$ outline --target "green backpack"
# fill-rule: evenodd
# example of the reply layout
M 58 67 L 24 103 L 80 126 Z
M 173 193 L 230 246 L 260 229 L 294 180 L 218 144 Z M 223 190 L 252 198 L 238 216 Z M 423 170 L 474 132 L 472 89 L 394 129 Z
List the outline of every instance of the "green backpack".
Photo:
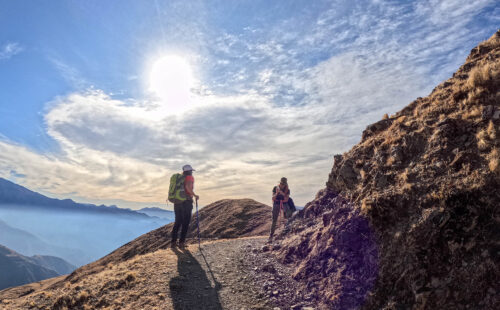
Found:
M 183 174 L 177 173 L 171 176 L 168 196 L 168 200 L 173 203 L 176 204 L 184 202 L 187 199 L 184 187 L 185 176 Z

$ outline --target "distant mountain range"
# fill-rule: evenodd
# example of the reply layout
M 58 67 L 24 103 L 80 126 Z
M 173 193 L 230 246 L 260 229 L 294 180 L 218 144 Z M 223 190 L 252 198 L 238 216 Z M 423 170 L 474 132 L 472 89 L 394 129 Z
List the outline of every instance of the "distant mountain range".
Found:
M 29 256 L 37 254 L 46 255 L 53 255 L 64 259 L 77 266 L 81 266 L 102 256 L 143 234 L 173 221 L 174 217 L 173 212 L 157 208 L 146 208 L 140 211 L 136 211 L 110 206 L 77 203 L 70 199 L 61 200 L 47 197 L 0 177 L 0 243 L 21 254 Z
M 69 260 L 79 262 L 82 258 L 89 260 L 90 256 L 80 249 L 71 248 L 53 245 L 43 240 L 31 233 L 22 229 L 12 227 L 0 219 L 0 244 L 28 256 L 39 254 L 57 255 Z
M 16 286 L 43 280 L 72 272 L 76 267 L 72 265 L 60 258 L 52 256 L 40 256 L 40 255 L 29 257 L 20 254 L 0 244 L 0 290 L 9 287 Z
M 156 207 L 147 207 L 149 208 L 144 208 L 137 211 L 138 212 L 143 213 L 149 216 L 155 217 L 172 220 L 172 222 L 175 218 L 175 213 L 172 211 L 163 209 Z
M 70 199 L 65 199 L 61 200 L 47 197 L 0 177 L 0 208 L 4 208 L 7 206 L 15 206 L 16 209 L 23 208 L 42 208 L 45 210 L 49 210 L 71 212 L 77 212 L 94 213 L 125 216 L 139 217 L 146 218 L 147 214 L 138 212 L 128 209 L 124 209 L 113 206 L 86 204 L 78 203 Z

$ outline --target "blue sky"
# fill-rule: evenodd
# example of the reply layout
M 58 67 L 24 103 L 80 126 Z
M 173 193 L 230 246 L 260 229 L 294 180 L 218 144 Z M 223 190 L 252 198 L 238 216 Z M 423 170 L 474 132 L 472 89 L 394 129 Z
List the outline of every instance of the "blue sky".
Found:
M 463 63 L 471 48 L 492 35 L 500 25 L 500 5 L 495 1 L 435 0 L 417 1 L 155 1 L 0 1 L 0 140 L 0 175 L 48 195 L 98 203 L 115 203 L 127 207 L 162 204 L 169 176 L 187 162 L 197 168 L 197 189 L 204 204 L 223 198 L 246 197 L 268 202 L 272 186 L 283 176 L 288 176 L 293 196 L 301 206 L 312 199 L 316 191 L 323 187 L 332 165 L 332 156 L 347 150 L 359 141 L 363 129 L 386 113 L 395 113 L 417 97 L 427 95 L 437 84 L 446 79 Z M 152 88 L 152 71 L 161 59 L 173 55 L 189 68 L 189 92 L 165 97 Z M 160 74 L 159 85 L 171 83 L 178 87 L 176 79 L 165 78 Z M 157 70 L 176 71 L 168 66 Z

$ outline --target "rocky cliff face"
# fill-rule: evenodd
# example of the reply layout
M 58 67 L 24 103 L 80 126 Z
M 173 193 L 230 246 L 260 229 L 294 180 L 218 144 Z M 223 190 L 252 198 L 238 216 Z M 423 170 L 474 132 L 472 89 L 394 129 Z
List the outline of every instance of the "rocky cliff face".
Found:
M 291 226 L 292 234 L 283 235 L 283 246 L 278 253 L 285 262 L 296 265 L 296 277 L 308 289 L 312 290 L 319 302 L 329 308 L 342 309 L 364 305 L 368 309 L 500 309 L 498 280 L 500 276 L 499 256 L 500 252 L 500 212 L 498 208 L 500 197 L 500 31 L 472 50 L 465 63 L 450 79 L 437 86 L 428 97 L 418 99 L 396 114 L 367 127 L 363 133 L 361 142 L 344 155 L 337 155 L 325 189 L 319 192 L 315 200 L 308 204 Z

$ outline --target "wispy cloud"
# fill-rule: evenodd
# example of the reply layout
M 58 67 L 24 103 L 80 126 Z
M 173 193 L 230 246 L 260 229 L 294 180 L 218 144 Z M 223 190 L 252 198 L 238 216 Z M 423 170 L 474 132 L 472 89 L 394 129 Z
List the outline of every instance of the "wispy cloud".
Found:
M 299 78 L 302 72 L 323 61 L 348 53 L 365 60 L 365 70 L 376 70 L 381 66 L 392 66 L 400 68 L 402 75 L 412 71 L 425 75 L 431 72 L 434 78 L 428 85 L 433 85 L 451 73 L 464 59 L 468 51 L 463 45 L 475 46 L 479 38 L 484 39 L 490 35 L 491 29 L 485 29 L 480 23 L 471 23 L 477 15 L 490 16 L 496 1 L 488 0 L 471 2 L 459 0 L 453 1 L 416 1 L 404 3 L 381 1 L 358 1 L 354 3 L 339 1 L 312 16 L 306 12 L 271 25 L 266 29 L 251 29 L 237 36 L 229 34 L 218 36 L 210 47 L 213 55 L 233 59 L 232 64 L 219 71 L 217 64 L 213 64 L 214 82 L 221 89 L 235 88 L 248 89 L 249 85 L 260 91 L 265 90 L 276 96 L 277 101 L 294 102 L 308 97 L 290 95 L 297 94 L 287 81 Z M 245 79 L 240 83 L 234 83 L 233 77 L 238 77 L 242 67 L 246 69 Z M 273 75 L 269 76 L 265 83 L 258 79 L 260 73 L 272 70 Z M 279 96 L 284 93 L 290 96 Z
M 462 63 L 471 47 L 490 34 L 479 24 L 473 22 L 479 15 L 494 18 L 489 12 L 495 1 L 445 1 L 418 1 L 402 3 L 379 1 L 339 1 L 319 10 L 303 10 L 284 19 L 259 27 L 247 27 L 238 34 L 216 29 L 203 32 L 199 26 L 195 27 L 199 42 L 205 78 L 193 96 L 193 108 L 180 115 L 167 115 L 161 112 L 161 105 L 138 99 L 128 101 L 118 100 L 104 91 L 93 89 L 62 96 L 48 104 L 45 119 L 48 134 L 60 144 L 61 152 L 52 155 L 40 154 L 8 141 L 0 141 L 0 171 L 14 171 L 26 175 L 25 184 L 56 193 L 76 192 L 78 196 L 129 201 L 159 202 L 164 200 L 169 174 L 179 170 L 184 163 L 191 163 L 197 170 L 197 186 L 204 203 L 227 197 L 250 197 L 269 202 L 270 188 L 283 176 L 289 177 L 293 195 L 301 205 L 307 202 L 324 183 L 331 168 L 333 154 L 345 151 L 358 141 L 365 126 L 380 119 L 384 113 L 394 113 L 419 96 L 424 96 L 439 82 L 445 79 Z M 55 65 L 73 82 L 83 81 L 76 70 L 56 60 Z M 176 30 L 165 26 L 165 32 Z
M 6 43 L 2 46 L 0 46 L 0 60 L 5 60 L 10 58 L 22 52 L 23 48 L 19 43 L 15 42 L 9 42 L 7 43 Z
M 78 69 L 68 64 L 61 59 L 57 57 L 49 57 L 50 61 L 65 80 L 72 85 L 75 89 L 84 89 L 90 86 L 90 84 L 81 74 Z

